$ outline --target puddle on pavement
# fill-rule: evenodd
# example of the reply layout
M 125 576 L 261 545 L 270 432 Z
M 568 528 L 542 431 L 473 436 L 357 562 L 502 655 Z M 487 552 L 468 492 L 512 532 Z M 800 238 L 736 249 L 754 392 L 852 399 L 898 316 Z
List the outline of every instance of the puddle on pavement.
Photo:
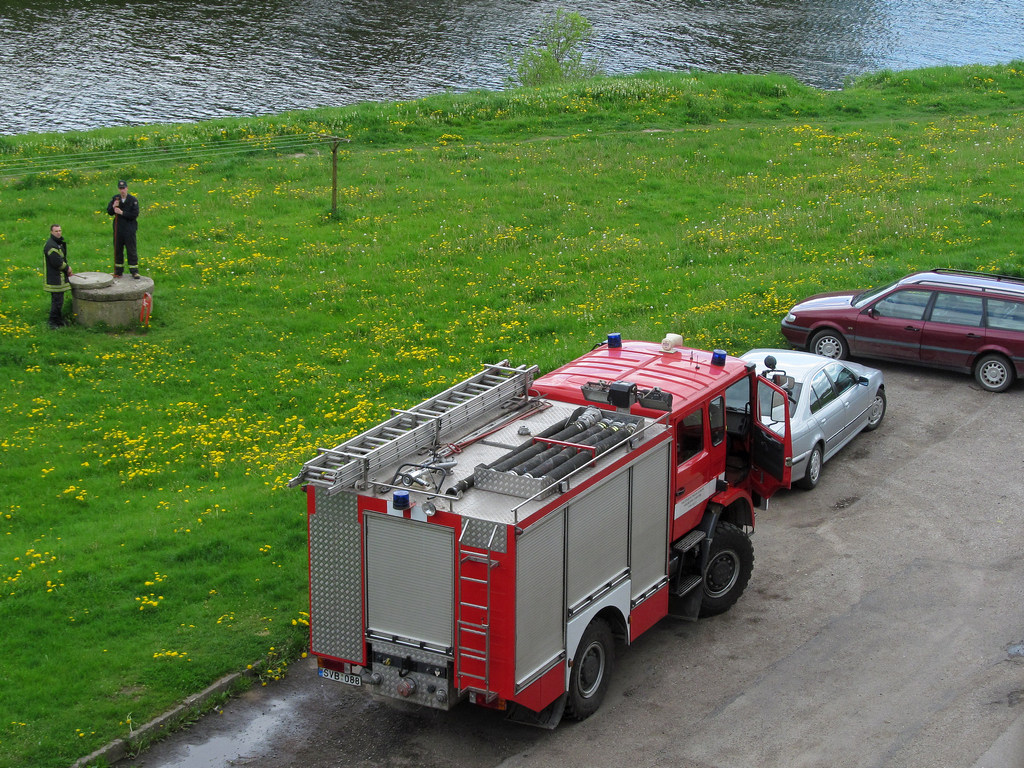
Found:
M 1011 645 L 1007 648 L 1007 652 L 1010 657 L 1024 658 L 1024 643 Z
M 229 735 L 216 734 L 199 744 L 187 744 L 175 749 L 173 754 L 157 759 L 144 759 L 145 768 L 222 768 L 227 765 L 258 765 L 260 756 L 264 754 L 272 735 L 281 733 L 282 729 L 297 715 L 296 709 L 301 702 L 294 698 L 267 702 L 268 710 L 250 719 L 243 728 L 233 729 Z

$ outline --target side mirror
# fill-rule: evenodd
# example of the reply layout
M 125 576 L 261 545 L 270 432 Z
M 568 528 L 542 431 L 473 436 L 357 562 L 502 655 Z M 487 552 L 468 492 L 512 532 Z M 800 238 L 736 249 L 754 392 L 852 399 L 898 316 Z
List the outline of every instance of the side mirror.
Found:
M 858 384 L 862 386 L 868 386 L 870 383 L 869 378 L 865 376 L 860 376 L 858 379 Z
M 777 362 L 776 358 L 772 355 L 765 356 L 764 364 L 768 370 L 774 370 L 777 366 Z
M 795 385 L 795 378 L 786 374 L 785 372 L 779 372 L 773 374 L 771 377 L 772 382 L 783 389 L 791 392 Z

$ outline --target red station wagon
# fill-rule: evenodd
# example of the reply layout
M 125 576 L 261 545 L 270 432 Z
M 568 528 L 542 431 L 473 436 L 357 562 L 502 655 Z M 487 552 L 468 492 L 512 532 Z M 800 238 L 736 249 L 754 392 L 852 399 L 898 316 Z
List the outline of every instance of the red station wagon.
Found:
M 900 361 L 971 373 L 982 388 L 996 393 L 1006 390 L 1018 376 L 1024 376 L 1024 279 L 1005 275 L 944 269 L 912 274 L 882 288 L 821 294 L 809 298 L 793 307 L 782 321 L 782 334 L 793 346 L 833 358 L 864 357 Z

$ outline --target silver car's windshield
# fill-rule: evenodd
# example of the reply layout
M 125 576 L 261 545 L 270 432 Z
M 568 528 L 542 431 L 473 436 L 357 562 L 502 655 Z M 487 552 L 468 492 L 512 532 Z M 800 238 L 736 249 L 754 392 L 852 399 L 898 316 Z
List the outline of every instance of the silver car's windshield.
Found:
M 896 285 L 898 281 L 879 287 L 866 290 L 854 296 L 851 303 L 854 308 L 859 308 Z

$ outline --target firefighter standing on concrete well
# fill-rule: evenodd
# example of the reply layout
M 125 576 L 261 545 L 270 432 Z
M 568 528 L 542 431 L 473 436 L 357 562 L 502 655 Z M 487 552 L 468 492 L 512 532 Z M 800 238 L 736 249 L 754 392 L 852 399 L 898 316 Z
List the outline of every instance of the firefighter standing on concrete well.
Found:
M 124 272 L 124 256 L 127 249 L 129 271 L 134 279 L 139 279 L 138 260 L 136 243 L 137 221 L 139 213 L 139 204 L 136 197 L 128 193 L 126 180 L 119 180 L 118 185 L 118 193 L 111 200 L 107 208 L 108 215 L 113 216 L 114 278 L 120 278 Z

